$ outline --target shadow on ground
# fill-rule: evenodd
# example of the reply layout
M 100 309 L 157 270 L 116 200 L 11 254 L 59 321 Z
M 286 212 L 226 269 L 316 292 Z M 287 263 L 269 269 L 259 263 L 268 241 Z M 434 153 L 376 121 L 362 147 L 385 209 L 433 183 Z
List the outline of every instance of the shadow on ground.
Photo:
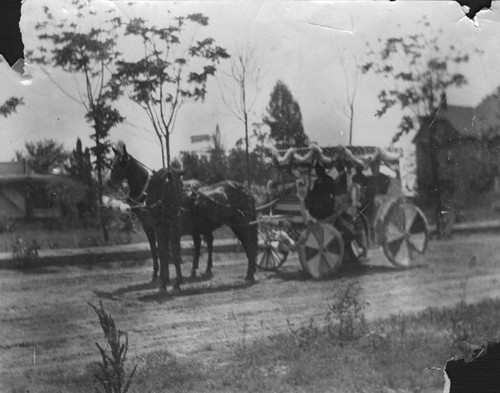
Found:
M 320 279 L 312 279 L 303 269 L 293 270 L 279 270 L 268 273 L 268 278 L 273 278 L 284 281 L 325 281 L 327 280 L 332 281 L 344 278 L 349 278 L 369 275 L 393 273 L 399 271 L 403 272 L 426 267 L 428 265 L 422 264 L 406 268 L 401 268 L 393 266 L 385 266 L 356 263 L 346 263 L 340 267 L 340 269 L 331 275 Z

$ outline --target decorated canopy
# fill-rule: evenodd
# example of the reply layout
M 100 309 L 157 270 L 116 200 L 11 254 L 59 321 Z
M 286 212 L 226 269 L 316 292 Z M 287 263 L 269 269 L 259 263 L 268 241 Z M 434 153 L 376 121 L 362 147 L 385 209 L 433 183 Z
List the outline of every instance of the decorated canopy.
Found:
M 378 160 L 390 166 L 398 165 L 400 157 L 402 156 L 402 150 L 397 148 L 392 147 L 384 148 L 372 146 L 342 146 L 320 147 L 316 145 L 310 145 L 309 147 L 303 148 L 290 148 L 286 150 L 270 149 L 271 155 L 271 161 L 278 166 L 301 165 L 312 165 L 317 161 L 321 163 L 326 167 L 333 166 L 336 161 L 343 160 L 363 166 L 367 166 L 371 163 Z
M 302 148 L 290 148 L 286 150 L 279 150 L 273 147 L 269 147 L 270 156 L 268 162 L 280 168 L 284 168 L 298 166 L 305 166 L 312 167 L 315 162 L 319 162 L 324 166 L 328 168 L 332 167 L 336 162 L 342 160 L 367 168 L 372 163 L 377 161 L 394 170 L 400 174 L 401 186 L 404 194 L 408 196 L 416 196 L 416 172 L 414 152 L 408 151 L 394 147 L 360 146 L 341 146 L 320 147 L 317 145 L 313 144 L 308 147 Z

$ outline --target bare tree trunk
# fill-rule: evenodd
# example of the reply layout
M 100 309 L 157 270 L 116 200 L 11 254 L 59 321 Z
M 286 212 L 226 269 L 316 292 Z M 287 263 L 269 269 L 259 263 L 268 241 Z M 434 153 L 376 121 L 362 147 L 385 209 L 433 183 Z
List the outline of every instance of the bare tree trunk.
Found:
M 353 100 L 352 103 L 350 105 L 350 119 L 349 138 L 349 145 L 352 145 L 353 133 L 353 125 L 354 113 L 354 109 Z
M 103 193 L 103 189 L 102 166 L 101 145 L 99 137 L 98 138 L 99 134 L 96 129 L 96 157 L 98 184 L 98 197 L 99 199 L 98 203 L 99 209 L 99 214 L 105 242 L 108 243 L 109 241 L 109 232 L 107 228 L 106 218 L 103 213 L 102 203 Z
M 162 137 L 161 135 L 157 136 L 159 137 L 161 150 L 162 162 L 162 166 L 165 167 L 165 152 Z
M 166 168 L 170 169 L 170 165 L 171 161 L 170 156 L 170 135 L 168 131 L 169 130 L 166 130 L 165 137 L 166 156 Z M 165 165 L 164 166 L 165 168 Z
M 246 157 L 246 166 L 247 182 L 247 186 L 250 190 L 251 184 L 250 168 L 249 153 L 249 146 L 248 125 L 248 116 L 246 112 L 246 110 L 244 114 L 245 136 Z

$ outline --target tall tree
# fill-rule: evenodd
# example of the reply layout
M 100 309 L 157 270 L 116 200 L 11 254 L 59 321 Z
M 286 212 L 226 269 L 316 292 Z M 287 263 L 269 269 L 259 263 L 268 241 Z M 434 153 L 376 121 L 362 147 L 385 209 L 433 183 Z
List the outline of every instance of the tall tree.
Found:
M 152 124 L 160 143 L 164 166 L 170 166 L 171 156 L 170 135 L 174 131 L 176 118 L 180 109 L 185 102 L 203 100 L 207 92 L 207 82 L 209 77 L 215 75 L 216 67 L 220 60 L 229 57 L 224 48 L 217 46 L 213 38 L 204 38 L 185 48 L 192 39 L 191 32 L 191 27 L 208 25 L 208 18 L 199 13 L 184 16 L 174 17 L 170 15 L 164 21 L 163 27 L 150 26 L 142 18 L 134 18 L 125 25 L 125 34 L 137 37 L 143 45 L 144 57 L 136 61 L 127 61 L 123 59 L 118 62 L 118 70 L 115 76 L 117 80 L 130 87 L 129 97 L 145 110 Z
M 35 142 L 26 142 L 25 145 L 26 152 L 16 151 L 16 160 L 26 159 L 28 164 L 36 173 L 43 174 L 49 174 L 54 168 L 63 168 L 68 158 L 68 154 L 65 150 L 64 146 L 52 139 L 45 139 Z
M 429 159 L 431 163 L 437 228 L 439 234 L 445 233 L 442 200 L 442 186 L 439 176 L 439 162 L 437 158 L 437 153 L 440 145 L 436 131 L 435 117 L 446 103 L 446 96 L 449 88 L 462 86 L 467 83 L 465 76 L 459 72 L 462 64 L 469 61 L 469 55 L 464 53 L 453 45 L 444 45 L 439 38 L 443 36 L 442 30 L 432 33 L 429 22 L 425 18 L 420 21 L 424 26 L 421 33 L 403 36 L 387 38 L 377 53 L 370 49 L 369 55 L 373 60 L 362 65 L 363 73 L 372 72 L 385 78 L 393 83 L 393 87 L 388 90 L 384 89 L 377 95 L 382 107 L 377 112 L 377 116 L 383 116 L 390 108 L 399 105 L 404 114 L 399 125 L 399 131 L 392 140 L 397 141 L 401 136 L 415 129 L 419 130 L 424 129 L 429 131 Z
M 95 211 L 96 207 L 95 199 L 95 181 L 92 172 L 92 162 L 89 147 L 84 150 L 80 138 L 78 138 L 75 147 L 69 156 L 68 163 L 66 166 L 66 172 L 70 177 L 79 182 L 85 187 L 85 197 L 77 207 L 79 211 L 81 217 L 85 211 Z
M 260 71 L 259 63 L 255 48 L 247 46 L 240 46 L 231 57 L 230 78 L 233 81 L 232 86 L 224 82 L 219 83 L 222 99 L 226 107 L 234 117 L 235 117 L 243 124 L 244 130 L 245 157 L 246 167 L 246 175 L 247 185 L 250 186 L 251 182 L 249 143 L 249 125 L 251 112 L 259 93 Z
M 119 17 L 112 18 L 107 15 L 105 20 L 94 9 L 94 0 L 72 0 L 73 9 L 67 14 L 74 16 L 67 19 L 56 20 L 48 6 L 43 7 L 46 20 L 34 27 L 39 33 L 38 38 L 45 43 L 32 51 L 28 52 L 34 61 L 43 65 L 51 65 L 81 78 L 82 90 L 77 80 L 79 97 L 75 98 L 67 92 L 64 93 L 85 107 L 85 118 L 92 126 L 94 130 L 91 136 L 95 143 L 91 150 L 95 158 L 95 165 L 98 181 L 98 197 L 101 202 L 103 194 L 103 172 L 107 164 L 106 157 L 110 147 L 109 132 L 112 127 L 124 120 L 118 111 L 111 106 L 112 102 L 120 96 L 120 89 L 115 80 L 111 78 L 113 65 L 120 53 L 116 50 L 117 34 L 115 28 L 121 24 Z M 105 241 L 109 241 L 109 236 L 104 215 L 101 213 L 101 222 Z M 110 8 L 106 13 L 112 13 L 115 8 Z M 48 50 L 46 42 L 50 45 Z
M 267 108 L 267 115 L 263 117 L 263 122 L 271 128 L 270 137 L 276 141 L 277 148 L 302 147 L 306 145 L 307 137 L 304 131 L 302 121 L 302 117 L 299 105 L 294 99 L 288 87 L 283 82 L 279 80 L 276 84 L 272 93 L 269 104 Z

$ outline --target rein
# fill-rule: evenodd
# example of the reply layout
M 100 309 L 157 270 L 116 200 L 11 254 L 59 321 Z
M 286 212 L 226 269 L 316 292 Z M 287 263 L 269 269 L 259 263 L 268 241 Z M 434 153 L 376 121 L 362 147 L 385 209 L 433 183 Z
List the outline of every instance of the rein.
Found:
M 147 177 L 145 182 L 142 188 L 141 187 L 141 191 L 137 197 L 132 197 L 129 192 L 127 196 L 127 201 L 129 201 L 135 204 L 136 208 L 140 207 L 144 205 L 145 197 L 147 196 L 147 192 L 146 192 L 150 182 L 151 174 L 152 170 L 138 160 L 133 157 L 131 157 L 133 161 L 139 165 L 140 169 L 141 169 L 146 173 Z

